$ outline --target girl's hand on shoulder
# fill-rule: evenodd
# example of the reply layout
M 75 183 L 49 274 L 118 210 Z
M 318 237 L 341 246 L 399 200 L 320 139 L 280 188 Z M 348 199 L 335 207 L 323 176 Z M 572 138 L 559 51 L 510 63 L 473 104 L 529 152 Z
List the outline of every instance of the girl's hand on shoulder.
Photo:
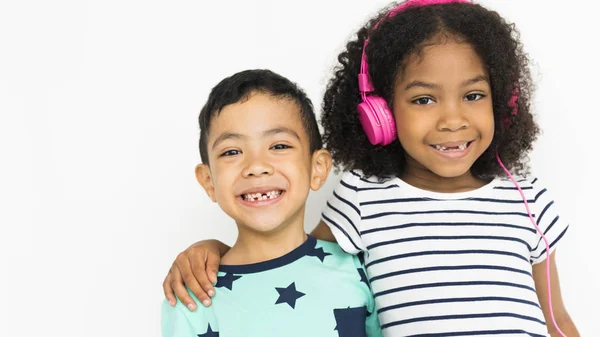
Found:
M 204 306 L 210 306 L 212 302 L 211 298 L 215 293 L 213 284 L 217 282 L 217 273 L 221 257 L 231 248 L 217 240 L 203 240 L 192 245 L 178 255 L 171 267 L 163 283 L 163 291 L 169 303 L 173 306 L 177 303 L 175 296 L 193 312 L 196 308 L 196 304 L 188 292 L 187 288 L 201 301 Z

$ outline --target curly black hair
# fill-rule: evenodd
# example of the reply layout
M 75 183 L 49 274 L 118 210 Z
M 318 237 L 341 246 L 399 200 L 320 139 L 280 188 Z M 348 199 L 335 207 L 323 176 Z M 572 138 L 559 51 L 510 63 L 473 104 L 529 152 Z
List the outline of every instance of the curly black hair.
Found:
M 530 101 L 533 88 L 529 67 L 529 60 L 524 51 L 514 24 L 508 23 L 496 12 L 475 4 L 451 3 L 409 8 L 391 17 L 384 18 L 374 30 L 375 24 L 388 13 L 391 7 L 383 10 L 358 31 L 357 36 L 348 42 L 344 51 L 338 55 L 339 64 L 334 70 L 334 75 L 329 81 L 324 95 L 321 122 L 324 129 L 323 139 L 327 148 L 332 154 L 336 167 L 348 170 L 359 169 L 367 176 L 390 177 L 402 175 L 405 163 L 404 150 L 398 140 L 386 146 L 372 145 L 363 131 L 356 110 L 360 98 L 358 82 L 362 51 L 365 39 L 370 38 L 365 52 L 369 61 L 369 72 L 374 88 L 374 94 L 381 96 L 392 107 L 394 85 L 408 55 L 421 53 L 425 44 L 442 35 L 471 44 L 482 60 L 488 72 L 491 84 L 495 127 L 495 134 L 490 146 L 476 161 L 470 170 L 474 176 L 487 179 L 505 174 L 496 161 L 495 154 L 496 149 L 506 167 L 513 172 L 520 174 L 527 172 L 527 156 L 539 133 L 539 129 L 530 112 Z M 518 110 L 516 115 L 512 114 L 513 109 L 508 102 L 518 87 Z

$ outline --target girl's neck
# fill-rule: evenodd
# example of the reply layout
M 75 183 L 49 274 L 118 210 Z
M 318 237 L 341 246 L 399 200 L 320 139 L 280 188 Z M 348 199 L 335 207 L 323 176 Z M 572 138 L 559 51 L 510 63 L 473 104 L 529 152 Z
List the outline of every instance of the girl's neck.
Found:
M 401 175 L 401 179 L 408 184 L 421 189 L 435 192 L 448 193 L 453 193 L 471 191 L 480 188 L 489 182 L 476 177 L 469 171 L 460 176 L 454 177 L 442 177 L 424 168 L 407 165 L 405 172 Z
M 223 257 L 221 262 L 225 265 L 242 265 L 262 262 L 274 259 L 285 255 L 298 247 L 307 240 L 307 236 L 304 230 L 303 226 L 288 226 L 272 233 L 263 233 L 254 231 L 238 226 L 239 232 L 236 242 L 228 252 Z

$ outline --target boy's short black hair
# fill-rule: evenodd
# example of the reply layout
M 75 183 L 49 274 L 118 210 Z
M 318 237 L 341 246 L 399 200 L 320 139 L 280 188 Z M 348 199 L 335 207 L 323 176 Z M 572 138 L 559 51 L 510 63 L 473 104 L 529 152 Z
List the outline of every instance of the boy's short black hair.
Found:
M 234 104 L 247 99 L 253 93 L 257 92 L 269 94 L 276 98 L 289 99 L 298 105 L 301 118 L 309 140 L 311 153 L 322 148 L 322 140 L 314 112 L 312 103 L 304 91 L 288 79 L 272 71 L 264 69 L 254 69 L 239 72 L 222 80 L 212 89 L 207 101 L 201 110 L 199 117 L 200 134 L 199 149 L 202 162 L 208 165 L 207 139 L 213 117 L 221 112 L 227 105 Z

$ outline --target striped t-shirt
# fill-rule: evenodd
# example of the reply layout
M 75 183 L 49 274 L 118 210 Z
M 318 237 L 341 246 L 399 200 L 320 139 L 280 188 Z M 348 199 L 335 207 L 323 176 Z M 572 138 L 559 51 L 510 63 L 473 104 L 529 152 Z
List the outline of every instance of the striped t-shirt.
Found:
M 532 273 L 532 264 L 544 261 L 546 247 L 529 218 L 520 194 L 510 179 L 498 178 L 476 190 L 457 193 L 440 193 L 421 190 L 395 178 L 380 183 L 376 177 L 364 177 L 360 171 L 352 171 L 344 174 L 323 212 L 322 217 L 331 229 L 342 249 L 354 254 L 365 252 L 365 264 L 376 302 L 380 322 L 385 336 L 548 336 L 544 318 L 536 293 Z M 568 225 L 558 214 L 550 193 L 535 179 L 517 180 L 527 199 L 532 213 L 553 249 L 566 232 Z

